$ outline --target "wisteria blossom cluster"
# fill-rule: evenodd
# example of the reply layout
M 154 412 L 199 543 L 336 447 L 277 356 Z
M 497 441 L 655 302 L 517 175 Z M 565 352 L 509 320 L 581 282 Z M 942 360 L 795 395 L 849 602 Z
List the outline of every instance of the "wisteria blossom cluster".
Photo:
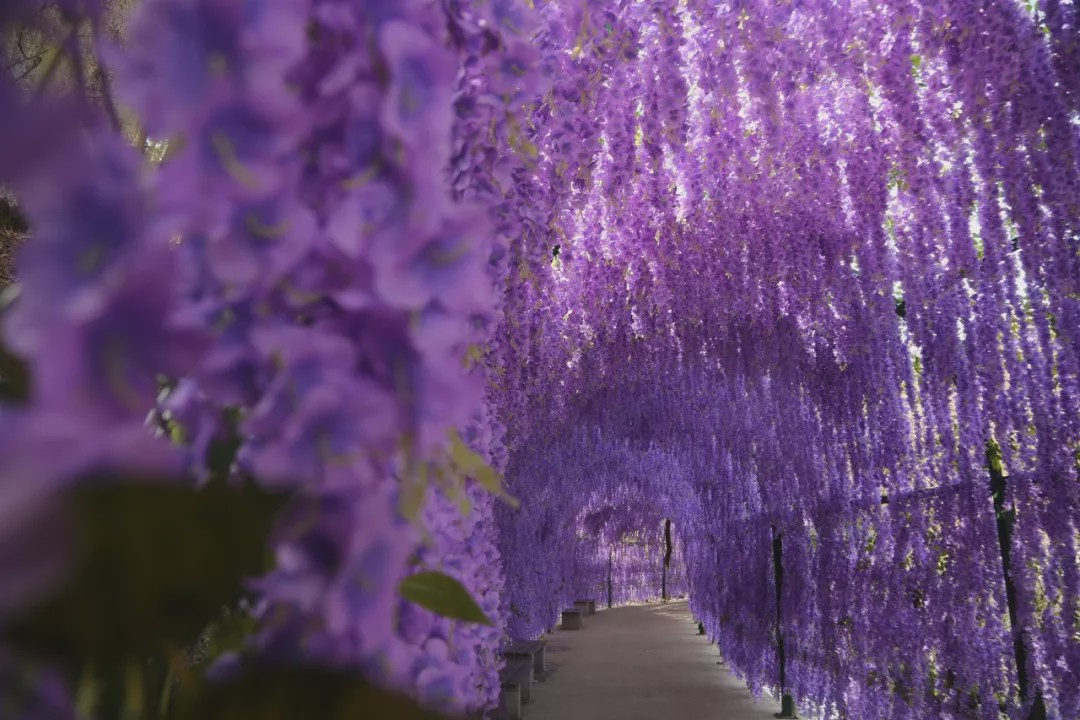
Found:
M 549 632 L 563 607 L 582 596 L 619 603 L 684 595 L 728 664 L 755 690 L 793 695 L 803 713 L 827 717 L 974 718 L 1080 717 L 1080 6 L 1066 0 L 444 0 L 141 0 L 122 47 L 100 36 L 94 51 L 108 75 L 104 99 L 25 92 L 0 77 L 0 183 L 14 191 L 33 228 L 18 265 L 19 291 L 2 319 L 3 344 L 28 362 L 34 381 L 28 402 L 0 408 L 0 621 L 39 599 L 68 569 L 50 503 L 91 471 L 167 474 L 191 485 L 247 477 L 294 497 L 271 541 L 275 569 L 251 582 L 258 625 L 247 651 L 356 670 L 445 710 L 473 712 L 495 706 L 502 643 Z M 399 597 L 401 580 L 424 569 L 448 574 L 466 588 L 495 626 L 450 621 Z M 170 147 L 160 166 L 119 136 L 121 115 Z M 68 23 L 98 25 L 101 2 L 58 2 Z M 66 713 L 71 692 L 45 673 L 38 694 Z M 31 1 L 0 7 L 0 26 L 30 21 Z M 58 38 L 77 81 L 85 80 L 77 40 Z M 15 561 L 14 547 L 35 547 L 35 562 Z M 0 678 L 16 666 L 0 648 Z
M 144 0 L 131 18 L 127 42 L 118 47 L 99 35 L 94 51 L 111 79 L 104 104 L 43 91 L 31 98 L 4 84 L 0 179 L 14 189 L 30 220 L 34 236 L 19 260 L 20 293 L 4 317 L 4 340 L 33 368 L 33 390 L 26 405 L 3 410 L 3 543 L 25 552 L 50 501 L 92 470 L 169 474 L 195 487 L 213 479 L 246 478 L 295 495 L 271 542 L 277 567 L 252 583 L 259 631 L 248 641 L 252 652 L 360 670 L 446 711 L 482 710 L 496 701 L 500 628 L 446 620 L 398 598 L 398 585 L 411 572 L 430 568 L 459 580 L 490 618 L 497 618 L 501 578 L 491 498 L 454 459 L 489 457 L 492 425 L 484 420 L 485 368 L 463 362 L 495 324 L 496 203 L 490 196 L 461 197 L 472 183 L 461 156 L 483 153 L 471 133 L 486 117 L 458 104 L 468 97 L 504 125 L 523 113 L 523 95 L 536 87 L 534 64 L 504 67 L 513 48 L 528 43 L 528 28 L 509 21 L 522 11 L 515 3 L 440 6 L 427 2 Z M 2 611 L 17 611 L 45 597 L 63 574 L 64 551 L 4 565 Z M 134 113 L 147 135 L 170 143 L 160 167 L 120 136 L 117 107 Z M 68 23 L 97 25 L 100 5 L 71 2 L 60 9 Z M 3 22 L 33 22 L 30 3 L 4 7 Z M 63 44 L 82 86 L 81 49 Z M 465 80 L 477 63 L 500 71 Z M 236 446 L 220 467 L 221 446 Z

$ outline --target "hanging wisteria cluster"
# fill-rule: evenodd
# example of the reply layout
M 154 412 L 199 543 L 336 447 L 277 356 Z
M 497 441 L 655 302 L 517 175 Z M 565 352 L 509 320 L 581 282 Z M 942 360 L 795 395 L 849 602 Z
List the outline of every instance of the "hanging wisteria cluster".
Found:
M 516 351 L 505 371 L 515 375 L 498 399 L 511 450 L 506 479 L 524 508 L 500 519 L 509 597 L 529 604 L 522 629 L 538 633 L 571 590 L 594 581 L 595 568 L 574 580 L 567 543 L 597 546 L 607 532 L 653 532 L 659 519 L 672 518 L 684 547 L 692 607 L 732 668 L 757 689 L 794 695 L 803 711 L 841 717 L 1026 717 L 1039 708 L 1061 719 L 1080 715 L 1080 560 L 1078 353 L 1080 345 L 1080 85 L 1077 81 L 1078 8 L 1065 2 L 691 2 L 561 3 L 572 38 L 562 50 L 563 65 L 536 125 L 541 159 L 553 177 L 545 257 L 522 261 L 502 331 Z M 576 155 L 562 156 L 570 134 Z
M 3 412 L 4 545 L 25 553 L 50 502 L 90 472 L 167 473 L 195 485 L 222 478 L 253 478 L 264 487 L 290 490 L 295 500 L 271 540 L 277 567 L 253 583 L 258 630 L 247 643 L 256 653 L 360 670 L 446 711 L 488 708 L 497 700 L 500 628 L 442 618 L 397 596 L 406 574 L 435 570 L 461 582 L 488 617 L 497 620 L 502 579 L 490 495 L 473 481 L 494 445 L 483 405 L 484 369 L 462 361 L 489 336 L 497 308 L 491 256 L 507 229 L 492 192 L 482 192 L 497 163 L 476 143 L 487 123 L 520 124 L 525 93 L 538 88 L 536 68 L 512 57 L 529 43 L 529 27 L 515 25 L 515 5 L 294 1 L 245 3 L 175 0 L 144 0 L 136 10 L 122 48 L 99 35 L 95 53 L 112 80 L 103 104 L 44 92 L 30 98 L 3 84 L 2 180 L 13 187 L 31 222 L 34 236 L 19 261 L 20 292 L 4 319 L 4 340 L 34 371 L 28 403 Z M 2 611 L 13 615 L 47 595 L 62 574 L 49 557 L 30 557 L 5 573 Z M 119 135 L 118 106 L 135 113 L 147 134 L 171 144 L 164 163 L 156 167 Z M 79 2 L 60 7 L 69 26 L 99 23 L 101 4 Z M 69 55 L 78 89 L 84 82 L 81 50 L 67 39 L 59 50 Z M 4 7 L 4 23 L 34 22 L 30 3 Z M 231 658 L 224 656 L 215 672 L 227 677 Z
M 4 344 L 28 362 L 34 381 L 28 402 L 0 407 L 0 622 L 38 601 L 67 571 L 64 548 L 48 541 L 51 503 L 90 472 L 167 473 L 193 485 L 244 477 L 294 498 L 271 539 L 275 569 L 251 583 L 257 625 L 246 651 L 351 669 L 448 711 L 480 711 L 496 704 L 501 644 L 546 633 L 575 598 L 622 603 L 684 595 L 726 661 L 753 689 L 795 696 L 803 713 L 842 718 L 1080 717 L 1080 5 L 1068 0 L 445 0 L 141 0 L 122 47 L 99 35 L 95 53 L 109 73 L 104 101 L 41 91 L 31 97 L 0 77 L 0 182 L 15 191 L 33 230 L 18 263 L 19 293 L 2 319 Z M 429 569 L 459 580 L 494 626 L 450 620 L 399 597 L 402 580 Z M 170 150 L 160 165 L 119 137 L 119 117 L 131 114 Z M 101 2 L 59 2 L 68 24 L 98 26 Z M 0 8 L 0 26 L 30 21 L 32 1 Z M 74 34 L 58 41 L 82 87 L 81 52 Z M 60 707 L 72 693 L 49 674 L 36 687 Z M 6 552 L 33 543 L 33 564 Z M 214 670 L 229 677 L 229 655 Z

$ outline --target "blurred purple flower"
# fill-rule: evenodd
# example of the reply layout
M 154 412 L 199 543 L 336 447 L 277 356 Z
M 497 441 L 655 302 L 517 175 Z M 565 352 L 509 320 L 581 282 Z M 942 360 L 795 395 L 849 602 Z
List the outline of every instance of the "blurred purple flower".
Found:
M 78 157 L 78 121 L 88 119 L 87 109 L 73 98 L 40 100 L 30 97 L 25 91 L 15 86 L 6 72 L 0 79 L 0 106 L 6 110 L 0 116 L 0 182 L 6 185 L 34 180 L 39 187 L 56 181 L 57 174 L 64 175 L 78 165 L 71 160 Z M 2 12 L 8 9 L 4 2 Z
M 136 257 L 160 243 L 158 250 L 164 249 L 164 238 L 151 227 L 140 155 L 120 139 L 96 134 L 69 158 L 66 172 L 52 175 L 48 184 L 38 179 L 19 188 L 21 199 L 34 230 L 35 242 L 25 244 L 20 252 L 18 269 L 24 288 L 19 301 L 5 320 L 11 345 L 29 356 L 41 351 L 42 335 L 51 324 L 67 317 L 77 322 L 101 312 L 108 293 L 124 282 Z
M 105 55 L 117 77 L 117 86 L 125 100 L 140 113 L 141 118 L 151 136 L 169 138 L 206 118 L 213 106 L 239 94 L 254 102 L 262 95 L 284 94 L 283 74 L 300 59 L 305 48 L 304 30 L 308 4 L 300 0 L 251 0 L 240 3 L 221 0 L 148 0 L 137 8 L 124 46 L 106 49 Z
M 295 266 L 314 244 L 317 230 L 315 219 L 311 211 L 301 204 L 278 198 L 272 198 L 256 203 L 241 203 L 233 206 L 231 221 L 227 227 L 216 233 L 216 238 L 207 244 L 206 265 L 219 282 L 227 286 L 249 286 L 259 281 L 264 284 L 272 283 Z
M 298 483 L 336 487 L 369 484 L 371 477 L 367 464 L 372 454 L 393 452 L 398 424 L 396 420 L 397 405 L 392 396 L 374 384 L 343 378 L 328 378 L 301 397 L 295 411 L 282 424 L 278 433 L 271 435 L 256 435 L 244 450 L 243 460 L 261 481 L 271 483 Z
M 415 540 L 414 531 L 398 516 L 390 487 L 385 480 L 379 485 L 362 489 L 343 489 L 300 497 L 289 516 L 282 521 L 280 531 L 272 541 L 276 548 L 279 567 L 268 576 L 254 583 L 271 603 L 282 603 L 320 619 L 330 635 L 350 639 L 355 651 L 366 655 L 386 645 L 394 633 L 393 610 L 397 601 L 397 586 L 405 571 L 405 561 L 411 553 Z
M 282 102 L 270 108 L 247 101 L 233 99 L 215 107 L 208 115 L 198 136 L 165 166 L 160 191 L 168 203 L 193 208 L 204 208 L 215 217 L 221 216 L 222 206 L 228 201 L 250 202 L 266 199 L 281 191 L 289 176 L 280 161 L 284 155 L 295 150 L 304 129 L 302 117 L 291 102 Z
M 387 644 L 394 635 L 394 613 L 398 600 L 397 588 L 406 573 L 406 561 L 412 554 L 417 540 L 416 531 L 400 517 L 396 507 L 397 490 L 396 483 L 385 482 L 354 497 L 354 525 L 342 573 L 336 580 L 327 610 L 329 626 L 354 635 L 363 651 L 372 652 Z
M 354 172 L 366 173 L 371 166 L 377 163 L 384 141 L 378 108 L 382 99 L 381 94 L 377 87 L 369 83 L 355 83 L 348 90 L 349 111 L 344 121 L 344 138 L 345 154 L 351 164 L 350 169 Z
M 45 407 L 86 414 L 105 422 L 123 422 L 144 418 L 154 406 L 162 378 L 179 378 L 195 369 L 208 343 L 208 336 L 202 328 L 177 314 L 174 276 L 175 256 L 164 246 L 157 255 L 136 266 L 124 284 L 103 297 L 101 305 L 94 314 L 50 327 L 46 340 L 48 351 L 41 354 L 35 366 L 40 402 Z
M 448 164 L 450 155 L 451 105 L 456 64 L 449 52 L 430 36 L 415 26 L 405 22 L 393 20 L 383 24 L 379 31 L 379 46 L 386 60 L 390 76 L 390 81 L 381 119 L 385 130 L 405 146 L 420 171 L 414 176 L 417 182 L 443 184 L 440 174 Z
M 306 396 L 322 384 L 335 382 L 350 375 L 356 368 L 357 358 L 356 351 L 345 338 L 313 328 L 302 328 L 276 323 L 249 326 L 250 342 L 260 360 L 269 364 L 273 371 L 260 402 L 254 407 L 246 426 L 248 432 L 258 435 L 273 431 L 297 413 Z
M 206 465 L 207 451 L 220 432 L 220 410 L 213 405 L 194 380 L 185 377 L 159 402 L 160 410 L 167 419 L 181 429 L 185 459 L 185 472 L 200 481 L 206 480 L 209 474 Z
M 459 210 L 430 235 L 420 234 L 412 241 L 374 249 L 372 261 L 376 271 L 376 291 L 389 306 L 404 309 L 423 309 L 433 300 L 447 310 L 466 314 L 490 312 L 494 298 L 487 277 L 490 225 L 481 213 Z
M 369 254 L 381 247 L 392 248 L 401 243 L 402 236 L 411 230 L 407 225 L 409 218 L 408 196 L 404 187 L 389 178 L 384 179 L 377 176 L 345 196 L 328 220 L 326 230 L 327 239 L 338 250 L 350 259 L 363 259 L 370 263 Z

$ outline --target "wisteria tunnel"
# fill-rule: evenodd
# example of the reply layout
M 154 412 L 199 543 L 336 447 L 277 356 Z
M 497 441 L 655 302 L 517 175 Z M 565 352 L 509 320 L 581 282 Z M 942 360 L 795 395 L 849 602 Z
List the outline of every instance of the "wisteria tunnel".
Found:
M 1080 4 L 1075 0 L 0 0 L 0 718 L 4 720 L 194 720 L 427 717 L 600 719 L 801 717 L 822 720 L 1080 720 Z

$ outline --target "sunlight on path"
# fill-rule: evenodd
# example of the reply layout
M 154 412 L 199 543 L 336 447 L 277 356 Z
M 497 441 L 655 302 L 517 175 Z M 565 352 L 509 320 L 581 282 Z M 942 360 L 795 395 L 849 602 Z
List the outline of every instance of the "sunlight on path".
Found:
M 556 631 L 549 639 L 547 650 L 547 680 L 533 686 L 533 703 L 524 707 L 524 720 L 771 720 L 780 706 L 769 696 L 756 704 L 747 688 L 717 664 L 719 657 L 716 648 L 700 635 L 684 600 L 663 605 L 655 604 L 602 610 L 588 619 L 584 631 Z

